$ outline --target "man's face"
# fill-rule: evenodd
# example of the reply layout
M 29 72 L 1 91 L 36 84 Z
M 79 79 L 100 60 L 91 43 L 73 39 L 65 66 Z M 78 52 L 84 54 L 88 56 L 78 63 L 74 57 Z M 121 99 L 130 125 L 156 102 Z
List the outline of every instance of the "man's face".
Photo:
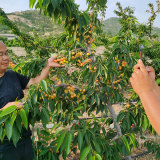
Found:
M 2 43 L 0 41 L 0 70 L 6 70 L 8 68 L 9 64 L 9 58 L 6 46 Z

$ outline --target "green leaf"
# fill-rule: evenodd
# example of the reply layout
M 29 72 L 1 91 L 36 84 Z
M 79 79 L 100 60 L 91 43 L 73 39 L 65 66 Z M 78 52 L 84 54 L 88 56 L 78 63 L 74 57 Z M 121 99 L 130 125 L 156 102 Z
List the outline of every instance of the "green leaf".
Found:
M 78 132 L 78 146 L 80 150 L 82 149 L 83 141 L 83 133 L 82 132 Z
M 82 27 L 82 23 L 81 14 L 80 16 L 79 14 L 78 19 L 80 30 L 81 32 Z
M 101 153 L 101 148 L 99 144 L 96 140 L 94 137 L 94 140 L 91 141 L 93 142 L 96 152 Z
M 131 132 L 130 139 L 134 147 L 135 149 L 136 147 L 136 139 L 134 134 L 132 133 Z
M 44 0 L 38 0 L 38 2 L 41 8 L 43 1 Z
M 66 138 L 66 154 L 68 155 L 70 152 L 71 145 L 72 139 L 72 133 L 68 133 L 67 137 Z
M 18 114 L 14 124 L 16 124 L 16 126 L 19 131 L 20 134 L 22 130 L 22 128 L 21 122 L 22 122 L 20 115 Z M 14 126 L 14 125 L 13 124 L 13 126 Z
M 24 109 L 21 109 L 20 112 L 19 111 L 23 124 L 26 129 L 28 129 L 28 120 L 25 112 Z
M 66 133 L 67 132 L 63 132 L 58 138 L 57 141 L 58 141 L 56 149 L 56 151 L 58 151 L 64 140 Z
M 33 8 L 34 4 L 35 4 L 36 0 L 30 0 L 29 7 L 32 8 Z
M 42 108 L 42 115 L 43 117 L 42 122 L 44 123 L 48 123 L 50 121 L 50 117 L 47 109 L 43 107 Z
M 18 130 L 14 124 L 13 127 L 12 134 L 12 138 L 15 148 L 16 146 L 16 145 L 20 138 L 20 134 L 19 134 Z
M 36 92 L 33 96 L 33 104 L 36 104 L 37 102 L 38 96 Z
M 128 154 L 130 154 L 130 149 L 126 136 L 123 135 L 122 138 L 124 144 L 127 150 Z
M 144 129 L 145 131 L 147 129 L 148 125 L 148 120 L 146 115 L 144 115 L 143 118 L 142 126 Z
M 47 8 L 50 2 L 50 0 L 43 0 L 43 5 Z
M 86 146 L 88 147 L 85 147 L 82 151 L 80 155 L 80 160 L 85 160 L 85 159 L 90 151 L 90 146 Z
M 52 113 L 53 111 L 54 113 L 55 106 L 55 102 L 52 100 L 50 100 L 49 103 L 49 107 Z
M 4 109 L 0 112 L 0 118 L 11 113 L 17 109 L 17 106 L 13 105 L 11 106 L 10 106 Z
M 84 108 L 84 106 L 80 106 L 78 107 L 73 110 L 74 112 L 80 110 Z
M 48 88 L 47 85 L 46 81 L 42 80 L 41 81 L 41 85 L 43 90 L 47 93 Z
M 5 116 L 5 117 L 0 118 L 0 125 L 4 122 L 9 118 L 9 116 Z
M 87 157 L 87 160 L 94 160 L 91 152 L 90 152 Z
M 94 95 L 92 95 L 90 105 L 92 106 L 93 105 L 95 100 Z
M 0 140 L 2 138 L 3 132 L 3 128 L 4 127 L 0 126 L 0 138 L 1 136 Z
M 117 122 L 121 122 L 119 121 L 122 120 L 125 114 L 125 112 L 123 111 L 119 113 L 117 117 Z
M 99 107 L 100 104 L 100 99 L 98 94 L 96 94 L 96 102 Z
M 12 115 L 11 118 L 10 122 L 11 124 L 12 127 L 17 116 L 17 110 L 15 110 Z
M 52 5 L 55 11 L 55 9 L 56 9 L 58 4 L 58 0 L 51 0 Z
M 159 86 L 160 83 L 160 78 L 156 80 L 156 82 Z
M 44 150 L 39 154 L 39 158 L 40 157 L 46 154 L 49 150 L 49 148 L 48 148 Z
M 95 156 L 98 160 L 102 160 L 101 156 L 99 154 L 95 154 Z
M 5 122 L 5 128 L 6 134 L 9 140 L 10 140 L 10 139 L 12 135 L 12 127 L 10 122 L 9 119 Z

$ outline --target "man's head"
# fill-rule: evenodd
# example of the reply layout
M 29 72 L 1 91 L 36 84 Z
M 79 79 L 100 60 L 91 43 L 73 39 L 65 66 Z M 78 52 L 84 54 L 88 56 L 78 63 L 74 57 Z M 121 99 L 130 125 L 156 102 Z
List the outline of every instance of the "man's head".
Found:
M 5 72 L 9 65 L 9 58 L 8 54 L 7 49 L 4 43 L 0 41 L 0 72 L 3 72 L 1 71 Z

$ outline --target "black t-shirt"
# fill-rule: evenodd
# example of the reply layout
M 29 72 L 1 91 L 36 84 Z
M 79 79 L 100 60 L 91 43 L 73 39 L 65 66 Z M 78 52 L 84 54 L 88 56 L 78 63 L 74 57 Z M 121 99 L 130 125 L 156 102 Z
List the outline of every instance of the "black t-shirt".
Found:
M 4 76 L 0 77 L 0 108 L 3 108 L 7 103 L 22 99 L 24 96 L 23 89 L 25 89 L 30 79 L 31 78 L 22 75 L 11 70 L 9 70 L 5 72 Z M 22 135 L 22 137 L 26 137 L 31 136 L 31 130 L 29 129 L 27 130 L 23 128 Z M 4 144 L 0 142 L 0 151 L 5 147 L 1 146 Z
M 7 70 L 9 71 L 6 71 L 3 77 L 0 77 L 0 108 L 1 108 L 7 104 L 9 102 L 14 102 L 14 101 L 22 99 L 24 96 L 23 89 L 25 89 L 30 79 L 30 78 L 27 77 L 17 73 L 11 70 Z

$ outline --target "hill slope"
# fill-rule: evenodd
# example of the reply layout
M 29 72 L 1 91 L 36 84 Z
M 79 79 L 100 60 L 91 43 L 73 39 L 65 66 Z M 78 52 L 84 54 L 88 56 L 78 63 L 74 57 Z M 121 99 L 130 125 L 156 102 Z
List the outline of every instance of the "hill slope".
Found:
M 35 11 L 29 10 L 30 11 L 16 12 L 15 12 L 8 14 L 7 15 L 9 19 L 16 23 L 20 30 L 24 31 L 26 33 L 32 33 L 34 31 L 41 35 L 47 34 L 45 35 L 53 34 L 57 34 L 64 31 L 63 27 L 59 25 L 54 23 L 50 18 L 43 15 L 39 14 L 39 11 Z M 5 26 L 0 24 L 0 33 L 11 33 L 11 32 L 8 27 Z
M 113 17 L 108 19 L 104 21 L 103 22 L 103 26 L 104 24 L 103 29 L 104 32 L 113 36 L 118 33 L 121 27 L 121 25 L 119 21 L 119 18 Z M 155 33 L 159 35 L 160 38 L 160 28 L 156 27 L 153 28 L 153 32 L 155 35 Z
M 112 35 L 114 35 L 118 33 L 121 27 L 121 25 L 118 20 L 118 18 L 113 18 L 115 17 L 111 18 L 110 18 L 104 21 L 103 20 L 103 24 L 104 26 L 102 28 L 105 33 Z

